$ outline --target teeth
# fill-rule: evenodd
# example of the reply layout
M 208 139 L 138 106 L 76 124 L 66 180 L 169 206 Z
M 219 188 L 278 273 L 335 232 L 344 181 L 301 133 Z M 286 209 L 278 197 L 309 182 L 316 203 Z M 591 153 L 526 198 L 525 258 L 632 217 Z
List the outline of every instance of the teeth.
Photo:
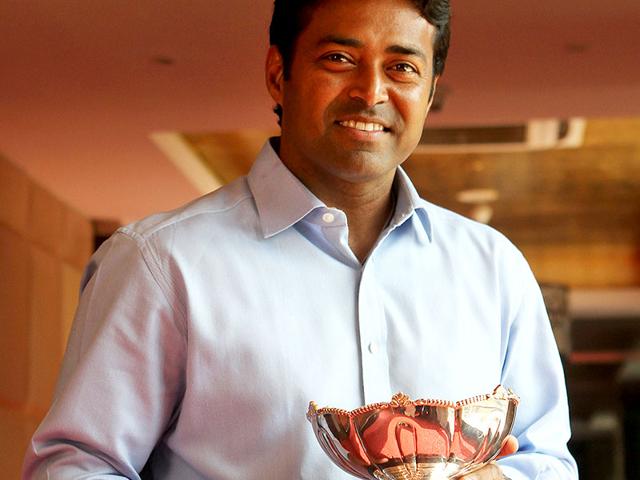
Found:
M 344 121 L 340 122 L 340 125 L 347 127 L 369 132 L 383 131 L 385 129 L 382 125 L 375 123 L 368 123 L 357 121 L 351 120 L 347 120 L 349 121 Z

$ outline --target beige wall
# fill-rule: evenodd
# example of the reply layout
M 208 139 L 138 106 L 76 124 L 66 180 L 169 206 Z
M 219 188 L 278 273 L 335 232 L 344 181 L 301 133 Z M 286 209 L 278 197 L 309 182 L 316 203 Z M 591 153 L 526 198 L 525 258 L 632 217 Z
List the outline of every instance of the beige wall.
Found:
M 0 416 L 0 470 L 3 478 L 18 478 L 23 456 L 29 437 L 48 408 L 76 304 L 82 270 L 91 253 L 93 233 L 89 220 L 62 203 L 7 160 L 0 156 Z

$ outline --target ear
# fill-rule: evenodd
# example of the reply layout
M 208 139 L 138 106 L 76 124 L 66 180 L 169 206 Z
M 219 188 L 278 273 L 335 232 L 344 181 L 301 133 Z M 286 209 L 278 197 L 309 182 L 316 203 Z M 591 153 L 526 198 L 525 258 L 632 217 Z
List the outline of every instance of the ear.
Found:
M 428 107 L 427 111 L 429 111 L 433 102 L 435 95 L 437 84 L 440 77 L 439 75 L 438 75 L 433 78 L 432 85 L 430 91 L 430 95 L 429 100 Z
M 265 70 L 265 78 L 267 88 L 272 98 L 276 104 L 282 105 L 283 98 L 284 68 L 283 59 L 281 54 L 276 46 L 270 46 L 267 54 Z

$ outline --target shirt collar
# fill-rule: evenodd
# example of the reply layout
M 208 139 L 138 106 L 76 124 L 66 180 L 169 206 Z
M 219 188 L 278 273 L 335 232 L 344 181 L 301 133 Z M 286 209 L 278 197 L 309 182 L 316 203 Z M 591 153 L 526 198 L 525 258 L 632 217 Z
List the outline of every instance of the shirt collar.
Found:
M 302 219 L 315 209 L 326 208 L 325 204 L 312 193 L 282 162 L 272 145 L 276 138 L 272 138 L 265 143 L 248 175 L 248 183 L 256 204 L 264 237 L 268 238 L 282 232 Z M 419 239 L 425 242 L 432 241 L 432 230 L 428 212 L 428 203 L 421 198 L 404 170 L 398 167 L 394 186 L 397 196 L 396 210 L 390 226 L 395 228 L 411 218 L 416 229 Z
M 398 226 L 406 221 L 411 220 L 415 226 L 418 239 L 424 243 L 432 241 L 432 224 L 429 212 L 429 203 L 420 197 L 409 177 L 401 167 L 398 167 L 395 179 L 395 185 L 397 196 L 396 210 L 391 223 L 392 227 Z
M 319 199 L 301 183 L 282 162 L 272 146 L 272 141 L 277 140 L 273 138 L 266 142 L 256 159 L 248 175 L 248 183 L 256 204 L 264 237 L 268 238 L 277 234 L 295 224 L 313 210 L 326 206 Z

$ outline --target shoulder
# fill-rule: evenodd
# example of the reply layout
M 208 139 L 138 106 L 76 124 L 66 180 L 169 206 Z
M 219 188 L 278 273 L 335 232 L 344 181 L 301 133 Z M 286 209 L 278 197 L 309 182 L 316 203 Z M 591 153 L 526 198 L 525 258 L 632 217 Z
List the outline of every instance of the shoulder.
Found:
M 100 264 L 119 258 L 141 259 L 142 263 L 158 277 L 170 276 L 185 268 L 190 268 L 198 264 L 207 253 L 231 248 L 232 244 L 243 238 L 255 238 L 259 233 L 258 218 L 255 205 L 245 177 L 237 180 L 172 211 L 157 213 L 141 220 L 119 228 L 109 240 L 103 244 L 93 256 L 87 271 L 91 272 Z
M 174 210 L 155 214 L 123 227 L 119 231 L 137 239 L 144 241 L 156 236 L 162 235 L 163 231 L 178 228 L 188 228 L 192 226 L 201 226 L 222 221 L 233 217 L 238 210 L 255 211 L 251 194 L 245 176 L 237 180 Z
M 496 281 L 512 285 L 512 290 L 517 289 L 516 285 L 525 282 L 529 285 L 533 277 L 529 264 L 520 250 L 514 243 L 501 232 L 490 226 L 470 219 L 447 209 L 425 202 L 425 208 L 431 225 L 432 237 L 432 243 L 442 254 L 451 259 L 453 264 L 462 271 L 480 271 L 491 275 Z
M 423 200 L 424 204 L 432 229 L 434 241 L 459 247 L 466 246 L 481 252 L 492 253 L 505 252 L 516 255 L 520 254 L 518 249 L 503 233 L 488 225 L 476 221 L 442 207 L 435 205 Z
M 241 177 L 233 182 L 218 189 L 174 210 L 155 214 L 120 228 L 116 233 L 129 237 L 141 246 L 151 244 L 158 244 L 169 243 L 176 247 L 176 241 L 184 240 L 196 241 L 201 238 L 213 235 L 220 231 L 227 231 L 242 221 L 246 222 L 257 216 L 254 202 L 245 177 Z
M 428 203 L 427 208 L 429 218 L 432 223 L 433 239 L 432 243 L 447 260 L 449 267 L 459 276 L 465 276 L 483 284 L 482 289 L 490 288 L 500 300 L 505 312 L 515 312 L 526 298 L 531 300 L 537 306 L 541 300 L 540 290 L 533 271 L 520 249 L 502 233 L 490 226 L 475 221 L 441 207 Z M 508 318 L 514 316 L 509 313 Z
M 172 211 L 155 214 L 120 228 L 95 252 L 86 268 L 82 284 L 84 288 L 100 267 L 115 272 L 114 278 L 140 278 L 148 272 L 157 284 L 173 299 L 177 284 L 181 282 L 182 271 L 189 272 L 199 265 L 200 259 L 209 252 L 219 250 L 239 237 L 236 233 L 252 236 L 258 231 L 255 206 L 245 178 L 243 177 L 221 188 Z

